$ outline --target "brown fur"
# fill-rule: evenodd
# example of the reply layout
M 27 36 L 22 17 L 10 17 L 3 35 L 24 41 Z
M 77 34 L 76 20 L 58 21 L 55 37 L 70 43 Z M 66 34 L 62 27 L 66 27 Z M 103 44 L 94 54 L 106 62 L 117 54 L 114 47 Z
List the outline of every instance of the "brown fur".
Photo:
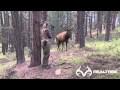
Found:
M 69 29 L 68 31 L 64 31 L 58 34 L 57 33 L 56 39 L 57 45 L 59 50 L 59 46 L 62 44 L 62 51 L 63 49 L 64 43 L 66 43 L 66 50 L 67 52 L 67 47 L 68 41 L 71 36 L 71 31 Z

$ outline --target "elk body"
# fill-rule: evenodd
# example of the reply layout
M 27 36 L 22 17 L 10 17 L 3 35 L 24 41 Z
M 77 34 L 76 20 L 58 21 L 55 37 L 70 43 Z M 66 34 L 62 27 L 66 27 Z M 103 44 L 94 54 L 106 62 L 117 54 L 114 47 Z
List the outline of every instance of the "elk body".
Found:
M 71 30 L 67 30 L 65 31 L 64 31 L 56 35 L 56 42 L 58 47 L 58 51 L 59 50 L 61 43 L 62 45 L 62 49 L 63 51 L 64 42 L 66 45 L 66 50 L 67 52 L 67 48 L 68 42 L 71 37 Z

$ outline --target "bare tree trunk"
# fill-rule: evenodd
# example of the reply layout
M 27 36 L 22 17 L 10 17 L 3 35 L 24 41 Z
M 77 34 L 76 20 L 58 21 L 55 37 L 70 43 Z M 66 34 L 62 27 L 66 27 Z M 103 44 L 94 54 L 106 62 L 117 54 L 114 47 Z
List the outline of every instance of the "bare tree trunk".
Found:
M 32 56 L 30 66 L 31 67 L 37 66 L 41 64 L 41 38 L 40 25 L 41 21 L 40 23 L 40 16 L 42 12 L 37 11 L 33 11 L 33 41 L 32 52 Z
M 6 33 L 4 28 L 2 28 L 2 52 L 4 56 L 6 53 L 6 46 L 7 48 L 6 39 Z
M 10 48 L 10 52 L 14 52 L 15 51 L 14 42 L 14 30 L 12 28 L 9 34 L 10 42 L 11 47 Z
M 29 53 L 31 56 L 32 52 L 32 48 L 33 36 L 33 15 L 32 11 L 29 11 L 29 28 L 28 26 L 29 30 L 29 33 L 30 37 L 29 35 L 30 42 L 29 40 L 30 45 L 29 43 L 30 53 Z
M 8 45 L 9 35 L 8 37 L 9 33 L 9 30 L 11 29 L 8 28 L 10 24 L 9 23 L 9 18 L 8 11 L 4 11 L 4 27 L 6 28 L 5 31 L 5 36 L 6 34 L 5 39 L 6 37 L 5 50 L 7 53 L 8 49 Z
M 110 37 L 111 25 L 112 20 L 110 19 L 112 19 L 112 15 L 111 11 L 107 11 L 107 20 L 106 24 L 107 22 L 106 28 L 105 41 L 109 41 Z
M 10 52 L 14 52 L 15 51 L 14 42 L 14 31 L 12 25 L 12 16 L 9 16 L 9 25 L 10 23 L 9 27 L 10 25 L 9 36 L 9 44 Z M 11 11 L 8 12 L 11 14 Z
M 92 14 L 89 18 L 89 22 L 90 32 L 90 38 L 92 38 Z
M 56 24 L 57 22 L 57 29 L 59 30 L 56 30 L 56 34 L 59 32 L 61 32 L 60 23 L 60 11 L 57 11 L 57 19 L 58 17 Z
M 88 20 L 88 16 L 86 11 L 85 18 L 85 36 L 87 36 L 88 32 L 87 32 Z
M 28 28 L 28 47 L 31 51 L 32 50 L 32 46 L 31 39 L 31 12 L 29 10 L 29 15 Z
M 17 64 L 20 64 L 25 62 L 24 51 L 23 39 L 23 35 L 22 24 L 22 13 L 18 11 L 12 11 L 12 22 L 14 29 L 14 44 L 16 52 Z
M 8 44 L 9 36 L 8 38 L 9 32 L 8 34 L 9 27 L 8 29 L 9 23 L 9 17 L 7 11 L 3 11 L 2 13 L 1 11 L 1 22 L 2 30 L 1 28 L 2 34 L 2 52 L 4 56 L 5 54 L 8 50 Z M 4 23 L 3 21 L 4 18 Z
M 75 35 L 75 42 L 76 44 L 79 43 L 80 34 L 79 29 L 80 25 L 79 27 L 80 22 L 79 19 L 80 21 L 80 16 L 78 10 L 77 13 L 77 27 Z
M 1 10 L 0 14 L 1 26 L 2 30 L 1 28 L 2 32 L 2 52 L 4 56 L 5 54 L 5 50 L 4 46 L 5 46 L 3 41 L 5 40 L 3 40 L 4 38 L 3 26 L 4 22 L 3 24 L 3 15 L 1 14 L 3 14 Z
M 118 26 L 120 26 L 120 15 L 119 13 L 118 20 L 118 24 L 119 22 Z
M 117 12 L 115 11 L 113 11 L 112 20 L 112 30 L 116 29 L 115 28 L 115 25 L 117 16 Z
M 69 11 L 67 11 L 67 30 L 69 26 Z
M 85 47 L 85 40 L 84 27 L 85 15 L 85 11 L 78 11 L 77 14 L 78 12 L 77 20 L 78 28 L 78 32 L 80 32 L 79 36 L 80 34 L 79 38 L 80 42 L 79 41 L 80 45 L 80 49 L 81 48 Z
M 108 11 L 103 11 L 103 25 L 104 23 L 103 27 L 105 31 L 106 30 L 107 18 L 107 14 L 106 16 L 107 12 Z
M 96 18 L 96 12 L 95 10 L 93 16 L 94 22 L 93 27 L 94 25 L 93 29 L 96 29 L 96 20 L 95 22 Z
M 42 13 L 43 19 L 41 20 L 46 21 L 47 21 L 47 11 L 43 11 L 43 15 Z
M 100 32 L 101 35 L 102 31 L 102 11 L 98 11 L 97 14 L 97 32 Z

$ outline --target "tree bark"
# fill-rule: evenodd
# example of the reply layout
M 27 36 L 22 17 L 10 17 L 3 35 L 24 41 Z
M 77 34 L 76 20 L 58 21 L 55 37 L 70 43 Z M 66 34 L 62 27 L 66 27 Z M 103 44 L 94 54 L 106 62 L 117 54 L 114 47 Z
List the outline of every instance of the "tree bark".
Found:
M 41 12 L 37 11 L 33 11 L 33 38 L 32 51 L 32 56 L 30 66 L 31 67 L 37 66 L 41 64 L 41 38 L 40 25 L 40 18 Z
M 12 11 L 12 22 L 14 29 L 14 45 L 16 52 L 17 64 L 21 64 L 25 62 L 24 51 L 23 39 L 23 35 L 22 24 L 22 13 L 18 11 Z
M 79 35 L 79 39 L 80 43 L 79 41 L 80 45 L 80 49 L 81 48 L 85 47 L 85 40 L 84 27 L 85 15 L 85 11 L 78 11 L 77 14 L 78 14 L 77 18 L 77 22 L 78 28 L 77 27 L 78 31 L 79 33 L 80 31 Z
M 90 38 L 92 38 L 92 14 L 89 18 L 89 22 L 90 32 Z
M 87 36 L 88 32 L 87 32 L 88 20 L 88 15 L 86 11 L 85 18 L 85 36 Z
M 31 14 L 29 10 L 29 15 L 28 28 L 28 47 L 31 51 L 32 50 L 32 46 L 31 39 Z
M 112 20 L 112 30 L 116 29 L 115 28 L 116 20 L 117 16 L 117 12 L 115 11 L 113 11 Z
M 8 34 L 9 36 L 8 32 L 9 28 L 8 29 L 9 25 L 9 17 L 7 11 L 1 11 L 0 16 L 1 16 L 0 20 L 1 18 L 1 24 L 2 30 L 1 28 L 2 36 L 2 52 L 4 56 L 5 54 L 8 50 L 8 42 L 9 38 Z M 4 22 L 3 23 L 3 21 L 4 21 Z
M 100 34 L 102 33 L 102 11 L 98 11 L 97 14 L 97 29 Z
M 93 29 L 94 29 L 98 28 L 96 26 L 96 11 L 94 11 L 93 16 L 94 22 L 93 27 L 94 25 Z
M 1 10 L 0 15 L 1 24 L 2 30 L 1 28 L 2 36 L 2 52 L 4 56 L 5 54 L 5 47 L 3 46 L 5 46 L 3 42 L 4 40 L 3 41 L 4 37 L 3 26 L 4 22 L 3 24 L 3 15 L 1 14 L 3 14 Z
M 80 25 L 79 26 L 80 22 L 80 20 L 79 22 L 80 18 L 79 11 L 77 11 L 77 26 L 76 24 L 77 28 L 75 34 L 75 43 L 78 44 L 79 43 L 80 35 L 79 29 Z
M 112 17 L 112 15 L 111 11 L 107 11 L 107 18 L 106 16 L 107 20 L 106 25 L 107 23 L 106 28 L 105 41 L 109 41 L 110 37 L 111 25 L 112 19 L 111 15 Z
M 43 19 L 41 20 L 46 21 L 47 21 L 47 11 L 44 11 L 42 12 L 43 14 L 42 13 Z

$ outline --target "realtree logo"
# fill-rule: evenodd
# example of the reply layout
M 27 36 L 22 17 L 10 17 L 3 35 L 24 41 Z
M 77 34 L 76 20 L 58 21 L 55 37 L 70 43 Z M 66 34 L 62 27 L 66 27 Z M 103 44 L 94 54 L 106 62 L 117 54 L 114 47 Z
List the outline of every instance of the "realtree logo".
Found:
M 84 73 L 81 69 L 81 65 L 76 71 L 76 75 L 79 77 L 80 77 L 81 73 L 84 78 L 86 75 L 91 76 L 92 75 L 92 71 L 90 67 L 87 66 L 87 69 Z
M 81 70 L 81 66 L 76 70 L 76 74 L 79 78 L 82 74 L 83 77 L 88 76 L 90 77 L 93 73 L 98 74 L 114 74 L 119 72 L 116 70 L 92 70 L 89 66 L 85 67 L 88 69 L 84 72 Z

